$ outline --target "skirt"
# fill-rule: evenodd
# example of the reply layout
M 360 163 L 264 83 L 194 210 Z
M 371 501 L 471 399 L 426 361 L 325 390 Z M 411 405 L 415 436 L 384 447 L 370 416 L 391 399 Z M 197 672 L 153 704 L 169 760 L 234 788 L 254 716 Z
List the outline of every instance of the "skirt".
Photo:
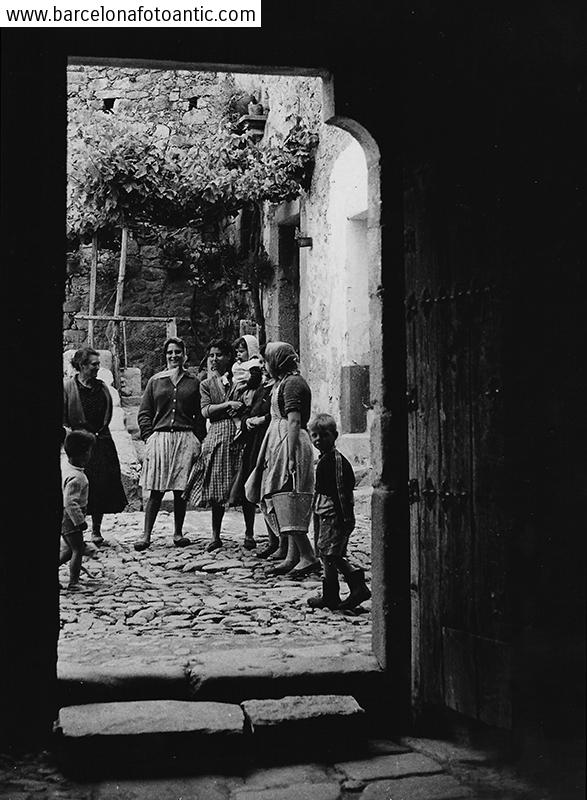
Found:
M 114 442 L 110 436 L 102 434 L 97 437 L 93 448 L 90 461 L 85 469 L 89 484 L 88 504 L 86 513 L 90 515 L 109 513 L 118 513 L 124 510 L 128 501 L 122 484 L 119 460 Z
M 272 495 L 280 491 L 291 488 L 291 477 L 288 471 L 288 461 L 287 438 L 288 423 L 286 419 L 272 419 L 260 449 L 256 466 L 246 482 L 245 489 L 246 498 L 251 502 L 261 503 L 261 508 L 264 513 L 271 513 L 273 509 Z M 296 492 L 312 493 L 314 489 L 314 451 L 307 430 L 301 429 L 295 453 L 296 467 Z
M 147 441 L 140 481 L 142 488 L 147 491 L 185 491 L 192 467 L 200 452 L 201 446 L 199 440 L 192 431 L 155 431 Z
M 242 452 L 242 444 L 233 441 L 236 434 L 236 427 L 231 418 L 212 422 L 203 443 L 201 453 L 192 470 L 186 494 L 188 508 L 207 507 L 213 504 L 224 505 L 228 504 L 232 486 L 239 469 Z

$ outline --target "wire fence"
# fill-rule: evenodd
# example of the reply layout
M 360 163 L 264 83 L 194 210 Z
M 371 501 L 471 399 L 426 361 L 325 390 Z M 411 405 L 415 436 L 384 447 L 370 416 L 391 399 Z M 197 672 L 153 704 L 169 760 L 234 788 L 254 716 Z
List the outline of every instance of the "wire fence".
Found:
M 189 351 L 190 341 L 193 337 L 189 318 L 175 317 L 134 317 L 126 316 L 114 317 L 80 314 L 76 314 L 76 320 L 86 320 L 88 325 L 87 340 L 88 345 L 97 349 L 110 351 L 113 356 L 113 373 L 115 386 L 120 386 L 120 371 L 130 367 L 138 367 L 141 371 L 141 381 L 143 388 L 149 377 L 163 368 L 165 361 L 162 350 L 165 339 L 171 336 L 178 336 L 185 340 Z

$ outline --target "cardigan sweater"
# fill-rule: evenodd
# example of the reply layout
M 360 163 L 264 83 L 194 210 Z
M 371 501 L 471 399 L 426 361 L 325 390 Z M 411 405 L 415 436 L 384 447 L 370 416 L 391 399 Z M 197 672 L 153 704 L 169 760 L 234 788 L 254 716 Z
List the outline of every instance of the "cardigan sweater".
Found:
M 87 429 L 87 421 L 85 417 L 76 379 L 70 378 L 64 380 L 64 404 L 63 423 L 65 427 L 73 430 L 78 429 Z M 112 398 L 109 390 L 107 386 L 103 381 L 96 379 L 106 399 L 106 409 L 102 427 L 97 431 L 97 435 L 109 435 L 109 431 L 108 426 L 112 418 L 113 408 Z
M 151 377 L 147 383 L 138 414 L 138 422 L 141 438 L 145 441 L 154 431 L 192 431 L 202 441 L 206 434 L 206 426 L 200 410 L 200 381 L 185 371 L 175 386 L 167 372 L 162 372 Z

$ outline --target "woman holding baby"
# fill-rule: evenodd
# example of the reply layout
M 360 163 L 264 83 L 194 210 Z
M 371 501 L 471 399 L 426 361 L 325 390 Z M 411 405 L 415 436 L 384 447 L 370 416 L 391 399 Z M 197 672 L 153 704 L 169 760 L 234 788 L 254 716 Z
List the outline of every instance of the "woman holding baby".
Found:
M 235 362 L 233 345 L 221 338 L 210 343 L 208 350 L 208 362 L 210 377 L 202 381 L 200 388 L 202 416 L 209 422 L 208 432 L 202 446 L 201 454 L 193 469 L 186 493 L 188 507 L 210 507 L 212 514 L 212 538 L 207 547 L 208 553 L 222 547 L 221 528 L 226 506 L 230 503 L 231 492 L 241 465 L 243 444 L 240 422 L 254 393 L 252 383 L 261 382 L 261 364 L 257 339 L 252 336 L 242 337 L 245 348 L 237 348 L 238 357 Z M 244 501 L 242 506 L 245 523 L 245 548 L 252 549 L 256 544 L 253 535 L 255 505 Z

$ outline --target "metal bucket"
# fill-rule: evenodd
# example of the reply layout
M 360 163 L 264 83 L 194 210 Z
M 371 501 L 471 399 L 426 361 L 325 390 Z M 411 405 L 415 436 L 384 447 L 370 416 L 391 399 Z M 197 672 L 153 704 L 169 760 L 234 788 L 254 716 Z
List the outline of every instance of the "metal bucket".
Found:
M 280 533 L 308 533 L 312 510 L 313 494 L 305 492 L 296 492 L 294 483 L 294 491 L 280 492 L 272 495 L 273 504 L 279 528 Z

